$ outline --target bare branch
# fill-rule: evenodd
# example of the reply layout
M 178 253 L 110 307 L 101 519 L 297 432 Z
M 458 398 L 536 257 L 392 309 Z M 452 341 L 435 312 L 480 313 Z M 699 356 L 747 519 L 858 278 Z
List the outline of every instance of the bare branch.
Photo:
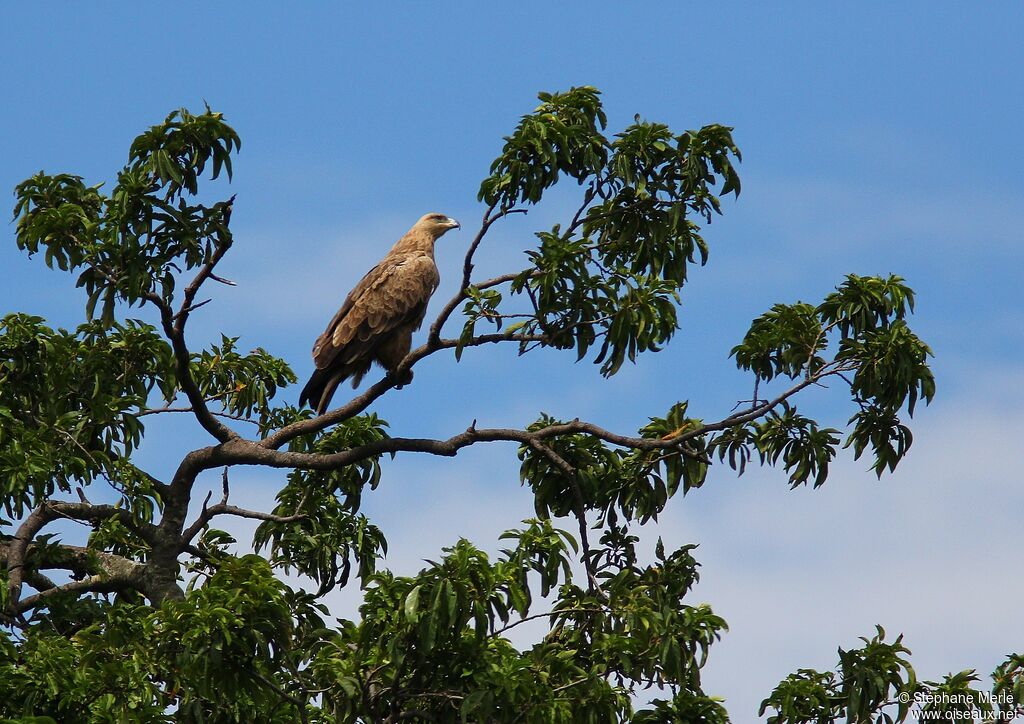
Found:
M 583 201 L 575 213 L 566 232 L 570 234 L 584 222 L 580 220 L 582 216 L 596 195 L 596 188 L 599 181 L 593 180 L 584 195 Z
M 222 476 L 222 497 L 220 502 L 212 506 L 207 505 L 212 494 L 208 495 L 198 518 L 181 536 L 183 543 L 190 543 L 201 530 L 215 517 L 219 515 L 231 515 L 244 518 L 282 523 L 289 523 L 307 518 L 307 515 L 298 513 L 306 499 L 302 499 L 294 515 L 284 516 L 246 509 L 228 504 L 229 493 L 228 470 L 225 466 Z
M 559 611 L 553 611 L 525 616 L 511 623 L 505 625 L 491 632 L 490 636 L 497 636 L 508 630 L 516 627 L 531 620 L 536 620 L 542 618 L 568 618 L 571 613 L 602 613 L 607 610 L 603 608 L 573 608 Z
M 74 581 L 39 592 L 13 604 L 14 610 L 19 613 L 23 613 L 29 610 L 47 604 L 50 598 L 65 593 L 83 593 L 90 592 L 109 593 L 121 591 L 131 588 L 136 588 L 139 584 L 139 576 L 136 571 L 131 574 L 115 575 L 114 576 L 98 575 L 78 581 Z M 138 565 L 139 573 L 143 567 Z
M 25 575 L 25 561 L 29 544 L 38 531 L 44 527 L 52 518 L 45 504 L 32 511 L 13 536 L 9 545 L 7 555 L 8 581 L 8 600 L 12 606 L 17 603 L 20 597 L 22 585 Z
M 42 573 L 39 569 L 71 571 L 75 576 L 86 577 L 90 585 L 112 585 L 114 590 L 123 590 L 130 587 L 140 587 L 140 575 L 144 565 L 118 555 L 85 547 L 63 544 L 51 544 L 46 546 L 46 561 L 30 561 L 38 549 L 36 545 L 31 543 L 22 550 L 17 539 L 0 543 L 0 559 L 8 568 L 11 579 L 17 578 L 35 588 L 42 594 L 50 595 L 71 590 L 78 590 L 67 585 L 59 586 Z M 22 600 L 11 598 L 12 610 L 16 612 L 24 612 L 39 604 L 45 596 L 35 595 Z M 86 590 L 102 590 L 99 588 L 90 588 Z
M 171 344 L 174 355 L 178 383 L 188 399 L 194 415 L 204 429 L 221 442 L 238 437 L 236 433 L 218 420 L 214 416 L 207 407 L 204 398 L 191 374 L 190 361 L 190 354 L 184 339 L 184 324 L 188 317 L 188 308 L 192 301 L 186 289 L 186 299 L 179 314 L 174 315 L 169 305 L 158 295 L 152 292 L 145 294 L 144 298 L 158 308 L 163 332 Z M 197 285 L 192 295 L 199 289 Z
M 552 689 L 552 693 L 557 693 L 578 685 L 585 683 L 590 680 L 589 677 L 585 677 L 570 682 L 564 685 Z
M 231 239 L 230 234 L 223 242 L 215 245 L 213 252 L 184 290 L 180 311 L 174 317 L 174 328 L 177 335 L 181 337 L 196 295 L 204 282 L 209 278 L 213 278 L 213 271 L 217 264 L 231 247 Z M 224 204 L 224 211 L 225 225 L 229 222 L 235 197 L 234 195 Z M 224 281 L 218 278 L 217 281 Z
M 165 406 L 160 408 L 152 408 L 136 413 L 136 417 L 167 413 L 195 413 L 194 407 L 189 406 L 175 407 L 169 406 Z M 261 424 L 257 420 L 241 415 L 223 412 L 210 411 L 211 415 L 222 418 L 245 422 L 256 425 Z
M 308 724 L 308 717 L 306 713 L 306 702 L 303 701 L 289 694 L 282 689 L 274 682 L 257 670 L 253 668 L 252 672 L 255 677 L 278 696 L 296 707 L 300 721 L 304 724 Z
M 237 286 L 237 283 L 232 280 L 224 278 L 210 272 L 209 277 L 212 280 L 227 286 Z
M 515 213 L 527 213 L 526 209 L 505 209 L 493 215 L 497 201 L 485 211 L 480 228 L 470 245 L 465 256 L 463 267 L 463 274 L 458 293 L 447 303 L 430 327 L 427 345 L 433 348 L 441 341 L 441 331 L 445 323 L 461 302 L 468 298 L 467 290 L 471 285 L 471 277 L 474 266 L 473 257 L 484 237 L 494 223 L 505 216 Z M 510 276 L 513 280 L 518 274 Z M 491 286 L 502 283 L 494 282 Z M 478 288 L 484 288 L 478 284 Z
M 178 383 L 188 399 L 193 413 L 204 429 L 221 442 L 238 437 L 236 433 L 222 423 L 210 412 L 202 395 L 191 374 L 189 351 L 185 342 L 184 331 L 190 312 L 206 303 L 194 304 L 195 297 L 205 280 L 211 277 L 214 268 L 231 246 L 230 237 L 216 245 L 211 255 L 184 290 L 181 306 L 177 313 L 172 312 L 169 304 L 160 296 L 152 291 L 143 296 L 159 310 L 161 325 L 174 353 Z M 224 214 L 225 222 L 230 218 L 231 209 L 235 196 L 226 201 Z
M 192 305 L 179 311 L 174 317 L 174 320 L 177 321 L 183 314 L 187 314 L 211 302 L 213 298 L 210 298 L 198 303 Z
M 120 570 L 127 566 L 135 565 L 134 561 L 114 554 L 86 547 L 67 544 L 51 544 L 46 545 L 47 558 L 45 562 L 33 562 L 33 567 L 45 570 L 66 570 L 80 576 L 88 575 L 104 569 L 111 571 Z M 0 541 L 0 562 L 8 563 L 12 541 Z M 26 559 L 31 558 L 37 548 L 35 544 L 29 544 Z
M 142 524 L 134 519 L 129 511 L 109 505 L 92 505 L 88 503 L 76 503 L 60 501 L 46 501 L 37 507 L 23 522 L 7 546 L 6 557 L 8 572 L 8 598 L 12 605 L 16 604 L 20 597 L 26 571 L 26 559 L 33 539 L 38 532 L 49 523 L 59 518 L 66 518 L 94 523 L 99 523 L 109 519 L 116 519 L 148 543 L 153 544 L 156 528 L 150 524 Z M 76 551 L 75 547 L 63 546 L 63 550 Z M 128 561 L 118 556 L 114 557 L 119 561 Z
M 332 454 L 303 453 L 276 449 L 298 435 L 315 432 L 357 414 L 389 387 L 386 379 L 373 386 L 351 403 L 319 417 L 292 424 L 257 444 L 248 441 L 234 440 L 219 446 L 219 464 L 266 465 L 271 467 L 334 470 L 371 457 L 400 452 L 420 452 L 443 456 L 455 456 L 462 448 L 481 442 L 506 441 L 529 445 L 531 440 L 540 441 L 568 434 L 585 433 L 617 446 L 639 450 L 678 449 L 684 454 L 706 463 L 707 459 L 681 445 L 688 440 L 760 418 L 806 387 L 829 375 L 838 373 L 843 367 L 830 362 L 811 378 L 802 380 L 775 398 L 753 408 L 735 413 L 717 422 L 688 428 L 668 437 L 658 438 L 635 437 L 618 434 L 579 419 L 533 431 L 506 428 L 488 429 L 471 428 L 447 439 L 389 438 Z M 478 344 L 518 338 L 513 334 L 478 337 Z M 409 355 L 406 360 L 431 353 L 425 345 Z M 443 344 L 457 344 L 456 340 L 442 340 Z

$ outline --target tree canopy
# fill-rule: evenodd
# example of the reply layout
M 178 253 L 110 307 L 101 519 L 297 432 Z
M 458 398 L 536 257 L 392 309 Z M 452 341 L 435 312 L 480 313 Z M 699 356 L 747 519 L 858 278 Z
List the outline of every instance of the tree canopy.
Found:
M 243 354 L 229 335 L 205 350 L 189 346 L 188 321 L 206 302 L 199 293 L 220 281 L 216 267 L 232 247 L 232 197 L 214 202 L 241 142 L 222 114 L 209 109 L 177 110 L 135 139 L 111 189 L 69 173 L 39 173 L 17 186 L 14 212 L 18 248 L 71 275 L 86 295 L 82 322 L 75 330 L 54 329 L 39 317 L 17 311 L 0 319 L 0 607 L 0 715 L 17 721 L 726 722 L 724 704 L 702 688 L 701 671 L 727 622 L 689 595 L 700 574 L 693 544 L 669 551 L 659 542 L 651 561 L 638 554 L 637 528 L 656 519 L 672 498 L 704 485 L 713 467 L 741 473 L 752 463 L 782 468 L 793 486 L 821 486 L 840 447 L 869 458 L 878 476 L 895 468 L 913 443 L 907 419 L 936 393 L 927 346 L 908 325 L 915 294 L 900 277 L 846 276 L 824 299 L 776 304 L 756 319 L 728 355 L 751 379 L 737 408 L 724 414 L 669 399 L 639 431 L 611 431 L 587 420 L 540 417 L 518 429 L 470 427 L 425 439 L 397 436 L 370 408 L 399 384 L 402 374 L 387 374 L 319 417 L 290 403 L 295 377 L 288 363 L 259 348 Z M 513 128 L 479 188 L 483 217 L 466 253 L 458 293 L 436 312 L 424 342 L 401 362 L 405 372 L 432 354 L 458 359 L 495 345 L 568 350 L 608 375 L 669 343 L 678 328 L 677 304 L 691 273 L 709 261 L 704 229 L 722 209 L 721 197 L 740 193 L 739 152 L 729 127 L 714 124 L 683 132 L 641 118 L 612 134 L 597 89 L 582 87 L 549 94 Z M 517 529 L 494 533 L 505 545 L 495 557 L 462 538 L 413 576 L 397 576 L 385 567 L 386 534 L 361 512 L 361 500 L 384 481 L 379 460 L 386 455 L 454 456 L 465 447 L 503 441 L 517 445 L 523 484 L 537 511 Z M 879 629 L 825 673 L 802 668 L 767 693 L 762 710 L 772 722 L 903 721 L 922 692 L 965 692 L 973 703 L 934 706 L 991 709 L 970 670 L 933 682 L 918 681 L 901 640 Z M 474 277 L 474 256 L 495 223 L 540 203 L 551 186 L 575 181 L 578 205 L 560 224 L 540 230 L 522 266 L 487 280 Z M 183 452 L 174 470 L 144 470 L 132 460 L 146 433 L 146 418 L 185 408 L 209 437 L 208 445 Z M 274 510 L 247 510 L 230 502 L 230 476 L 241 465 L 285 470 Z M 797 410 L 800 392 L 827 380 L 848 399 L 846 424 L 831 428 Z M 363 589 L 358 619 L 333 623 L 321 598 L 343 585 Z M 213 525 L 229 515 L 259 520 L 252 555 L 231 554 L 232 537 Z M 994 673 L 994 691 L 1023 695 L 1022 658 L 1013 655 Z M 222 471 L 223 495 L 195 512 L 194 483 L 205 471 Z M 68 518 L 91 528 L 87 540 L 65 543 L 48 527 Z M 530 646 L 513 646 L 508 632 L 529 620 L 547 628 Z M 301 573 L 304 587 L 287 585 L 280 573 Z

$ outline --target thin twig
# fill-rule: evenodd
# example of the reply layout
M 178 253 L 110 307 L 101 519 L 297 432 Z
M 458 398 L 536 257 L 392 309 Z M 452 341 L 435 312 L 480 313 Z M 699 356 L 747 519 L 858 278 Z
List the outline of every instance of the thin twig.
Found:
M 308 717 L 305 710 L 307 706 L 305 702 L 289 694 L 278 686 L 278 685 L 257 670 L 253 670 L 254 676 L 280 697 L 286 701 L 294 705 L 298 710 L 298 715 L 302 724 L 308 724 Z
M 160 408 L 152 408 L 144 410 L 135 414 L 136 417 L 140 417 L 157 414 L 168 413 L 184 413 L 195 412 L 194 408 L 190 406 L 178 407 L 165 406 Z M 214 416 L 226 419 L 245 422 L 258 426 L 260 422 L 249 417 L 232 413 L 218 412 L 210 410 L 209 413 Z
M 500 219 L 514 213 L 526 213 L 526 209 L 505 209 L 496 214 L 492 215 L 497 206 L 497 201 L 488 207 L 483 216 L 480 228 L 471 243 L 464 258 L 462 278 L 458 292 L 444 307 L 431 326 L 428 335 L 428 346 L 435 349 L 440 341 L 441 330 L 448 319 L 461 302 L 468 298 L 468 291 L 471 286 L 471 278 L 474 265 L 473 260 L 474 254 L 492 225 Z M 515 278 L 517 274 L 504 281 L 508 281 Z M 503 282 L 493 282 L 492 286 Z M 489 279 L 485 284 L 494 281 Z M 484 288 L 481 284 L 477 288 Z
M 580 486 L 576 470 L 573 466 L 550 447 L 531 437 L 528 441 L 529 447 L 542 454 L 558 467 L 568 480 L 573 491 L 575 503 L 574 508 L 574 514 L 577 519 L 581 538 L 582 559 L 587 573 L 589 591 L 603 599 L 606 598 L 597 579 L 588 534 L 588 524 L 586 518 L 587 505 Z
M 526 616 L 491 632 L 490 636 L 496 636 L 506 631 L 529 621 L 544 618 L 569 618 L 571 614 L 579 612 L 582 613 L 605 613 L 607 609 L 601 608 L 574 608 L 561 611 L 553 611 Z
M 289 523 L 308 518 L 306 514 L 296 513 L 288 516 L 284 516 L 241 508 L 233 505 L 228 505 L 229 493 L 228 469 L 225 465 L 222 475 L 222 497 L 220 503 L 208 507 L 209 500 L 212 496 L 212 491 L 209 492 L 203 504 L 201 512 L 196 521 L 186 530 L 181 534 L 181 540 L 185 543 L 190 543 L 201 530 L 215 517 L 219 515 L 231 515 L 242 518 L 281 523 Z M 305 494 L 297 507 L 297 512 L 306 500 Z

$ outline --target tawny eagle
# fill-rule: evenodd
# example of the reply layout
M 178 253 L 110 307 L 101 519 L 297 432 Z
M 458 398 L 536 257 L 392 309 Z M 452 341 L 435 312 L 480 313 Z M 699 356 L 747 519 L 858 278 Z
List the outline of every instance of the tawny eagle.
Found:
M 326 410 L 338 384 L 351 377 L 355 388 L 375 361 L 391 373 L 410 350 L 412 334 L 422 325 L 429 299 L 439 284 L 439 273 L 434 260 L 434 243 L 449 230 L 461 227 L 458 222 L 444 214 L 430 213 L 420 218 L 377 265 L 364 276 L 349 294 L 313 347 L 312 354 L 316 369 L 302 391 L 299 400 L 300 407 L 308 402 L 320 415 Z

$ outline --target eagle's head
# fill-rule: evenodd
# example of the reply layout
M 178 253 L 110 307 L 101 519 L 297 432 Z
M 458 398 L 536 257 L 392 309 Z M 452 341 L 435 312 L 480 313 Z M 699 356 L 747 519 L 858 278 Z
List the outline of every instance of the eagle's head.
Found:
M 442 213 L 428 213 L 421 217 L 414 226 L 413 230 L 421 230 L 427 233 L 436 240 L 449 230 L 455 228 L 461 228 L 460 223 L 454 219 Z

